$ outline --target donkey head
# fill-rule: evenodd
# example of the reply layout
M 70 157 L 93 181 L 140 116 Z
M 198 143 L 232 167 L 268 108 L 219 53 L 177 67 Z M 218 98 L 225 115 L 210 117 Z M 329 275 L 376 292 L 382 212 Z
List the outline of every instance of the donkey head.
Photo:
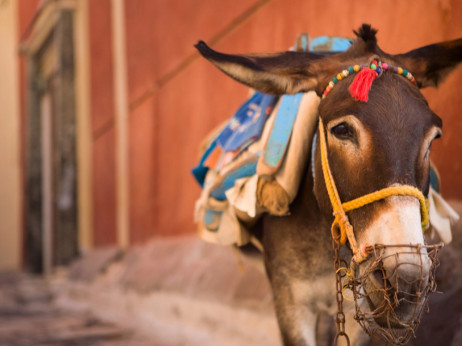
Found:
M 245 55 L 228 55 L 213 51 L 204 42 L 199 42 L 196 46 L 200 53 L 225 73 L 242 83 L 264 92 L 276 94 L 292 94 L 300 92 L 316 91 L 320 97 L 327 88 L 328 94 L 321 102 L 319 108 L 320 120 L 324 129 L 331 172 L 341 201 L 345 202 L 384 188 L 403 185 L 415 187 L 427 196 L 429 189 L 429 155 L 432 141 L 442 134 L 442 121 L 429 107 L 419 88 L 438 85 L 444 78 L 462 59 L 462 39 L 430 45 L 404 54 L 391 55 L 384 52 L 377 46 L 376 31 L 368 25 L 363 25 L 356 33 L 357 39 L 347 51 L 329 56 L 306 52 L 287 52 L 275 54 Z M 364 278 L 362 285 L 371 311 L 385 310 L 384 300 L 393 300 L 393 315 L 391 319 L 389 312 L 373 315 L 376 322 L 385 326 L 398 327 L 405 321 L 411 318 L 416 309 L 421 309 L 420 289 L 427 284 L 432 264 L 424 247 L 419 200 L 415 197 L 394 195 L 347 213 L 360 249 L 372 244 L 378 250 L 359 266 L 359 272 Z M 382 71 L 372 84 L 366 102 L 355 100 L 348 89 L 355 77 L 356 73 L 346 73 L 334 79 L 342 71 L 351 71 L 353 66 L 370 65 L 372 60 L 390 71 Z M 323 177 L 320 157 L 318 132 L 318 143 L 314 161 L 315 180 L 313 190 L 320 209 L 328 220 L 332 220 L 332 207 Z M 407 71 L 411 71 L 416 81 L 404 77 Z M 391 66 L 402 68 L 404 72 L 393 73 Z

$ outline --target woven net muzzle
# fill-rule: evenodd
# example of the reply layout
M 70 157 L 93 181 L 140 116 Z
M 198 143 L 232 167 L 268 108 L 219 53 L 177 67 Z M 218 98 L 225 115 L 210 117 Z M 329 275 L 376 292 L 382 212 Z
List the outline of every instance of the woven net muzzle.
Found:
M 435 272 L 439 264 L 438 259 L 438 251 L 442 244 L 435 245 L 375 245 L 370 260 L 362 264 L 361 273 L 357 267 L 354 273 L 350 273 L 344 288 L 349 288 L 353 293 L 356 309 L 355 318 L 367 333 L 372 337 L 380 339 L 388 344 L 397 345 L 405 345 L 414 334 L 420 322 L 421 316 L 424 310 L 428 310 L 428 300 L 430 293 L 436 292 Z M 410 268 L 415 273 L 411 279 L 405 274 Z M 385 268 L 384 262 L 392 262 L 394 266 Z M 409 258 L 415 259 L 410 262 Z

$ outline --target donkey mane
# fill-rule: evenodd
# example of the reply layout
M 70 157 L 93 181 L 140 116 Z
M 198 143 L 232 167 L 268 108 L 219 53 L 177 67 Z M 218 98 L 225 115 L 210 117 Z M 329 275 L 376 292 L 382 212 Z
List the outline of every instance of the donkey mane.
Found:
M 374 28 L 369 24 L 362 24 L 362 26 L 357 30 L 359 31 L 353 30 L 353 31 L 356 36 L 364 41 L 366 44 L 371 45 L 373 44 L 375 46 L 377 42 L 376 33 L 377 35 L 378 30 Z
M 345 64 L 343 67 L 358 63 L 366 63 L 371 55 L 376 55 L 391 62 L 395 63 L 393 56 L 381 50 L 378 44 L 376 35 L 378 31 L 369 24 L 363 24 L 356 30 L 352 31 L 356 35 L 356 39 L 347 51 L 337 54 L 337 58 L 334 57 L 333 61 L 337 60 L 337 65 L 339 60 L 344 60 Z

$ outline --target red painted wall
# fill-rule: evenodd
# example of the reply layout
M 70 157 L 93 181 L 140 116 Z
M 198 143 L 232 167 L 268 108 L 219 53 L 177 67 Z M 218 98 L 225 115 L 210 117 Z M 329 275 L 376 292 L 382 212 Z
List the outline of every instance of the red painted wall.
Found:
M 93 186 L 92 190 L 93 206 L 93 241 L 95 246 L 103 246 L 117 243 L 116 232 L 116 174 L 115 145 L 113 83 L 112 40 L 110 0 L 88 1 L 89 21 L 90 83 L 91 97 L 91 115 L 93 155 L 92 162 L 92 180 Z
M 240 0 L 202 1 L 200 7 L 195 0 L 169 1 L 131 0 L 125 2 L 127 55 L 130 110 L 130 219 L 131 241 L 139 242 L 155 235 L 177 234 L 194 231 L 192 220 L 193 203 L 200 191 L 189 174 L 196 161 L 198 144 L 209 130 L 232 112 L 247 93 L 245 88 L 238 88 L 233 82 L 219 89 L 234 96 L 225 99 L 221 92 L 209 97 L 220 76 L 203 62 L 190 57 L 195 53 L 192 45 L 199 37 L 210 38 L 224 29 L 256 1 Z
M 462 4 L 458 1 L 406 1 L 398 0 L 383 2 L 359 1 L 308 1 L 300 0 L 246 1 L 242 0 L 202 1 L 200 6 L 193 0 L 152 1 L 148 0 L 126 0 L 127 48 L 130 112 L 131 236 L 134 242 L 142 241 L 154 235 L 190 232 L 194 230 L 192 215 L 194 202 L 200 192 L 189 172 L 197 161 L 197 149 L 202 138 L 213 128 L 224 120 L 245 100 L 248 89 L 231 80 L 202 59 L 198 58 L 192 46 L 199 38 L 211 43 L 214 48 L 227 52 L 257 52 L 286 50 L 300 32 L 308 32 L 313 37 L 321 35 L 340 35 L 352 37 L 352 31 L 364 22 L 373 24 L 379 31 L 378 38 L 382 49 L 391 53 L 403 52 L 430 43 L 462 37 Z M 445 120 L 445 136 L 434 145 L 433 158 L 442 172 L 444 196 L 462 199 L 462 142 L 456 138 L 462 129 L 459 111 L 462 101 L 457 83 L 462 79 L 462 66 L 437 90 L 424 90 L 432 108 Z
M 26 30 L 29 26 L 33 19 L 37 11 L 39 4 L 43 1 L 39 0 L 18 0 L 18 14 L 19 22 L 18 20 L 19 32 L 19 37 L 20 39 L 25 37 L 27 33 Z

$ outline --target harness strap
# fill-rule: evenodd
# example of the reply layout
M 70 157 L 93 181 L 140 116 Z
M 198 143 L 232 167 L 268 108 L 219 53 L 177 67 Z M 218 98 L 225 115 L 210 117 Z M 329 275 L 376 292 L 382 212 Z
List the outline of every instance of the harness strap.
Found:
M 325 130 L 321 118 L 319 118 L 320 149 L 322 169 L 325 183 L 333 210 L 334 220 L 331 227 L 332 236 L 335 241 L 341 245 L 345 245 L 347 238 L 353 253 L 352 262 L 359 263 L 366 259 L 368 255 L 368 249 L 367 244 L 361 249 L 359 249 L 354 233 L 346 212 L 354 210 L 374 202 L 388 197 L 397 195 L 410 196 L 417 198 L 420 203 L 422 226 L 423 230 L 427 228 L 429 224 L 428 207 L 428 201 L 419 189 L 409 185 L 388 187 L 342 204 L 330 168 L 328 160 Z
M 429 224 L 428 199 L 424 197 L 421 191 L 415 187 L 408 185 L 402 186 L 393 186 L 385 188 L 375 192 L 371 193 L 342 204 L 343 208 L 346 212 L 362 207 L 366 205 L 385 198 L 396 195 L 409 196 L 415 197 L 419 200 L 421 209 L 422 227 L 424 230 L 428 228 Z
M 333 208 L 333 213 L 335 217 L 333 224 L 332 222 L 331 230 L 333 239 L 341 245 L 346 244 L 347 236 L 354 254 L 358 253 L 358 248 L 356 240 L 353 233 L 353 229 L 344 210 L 329 166 L 326 145 L 326 137 L 321 117 L 319 119 L 320 145 L 322 170 L 325 182 L 331 204 Z

